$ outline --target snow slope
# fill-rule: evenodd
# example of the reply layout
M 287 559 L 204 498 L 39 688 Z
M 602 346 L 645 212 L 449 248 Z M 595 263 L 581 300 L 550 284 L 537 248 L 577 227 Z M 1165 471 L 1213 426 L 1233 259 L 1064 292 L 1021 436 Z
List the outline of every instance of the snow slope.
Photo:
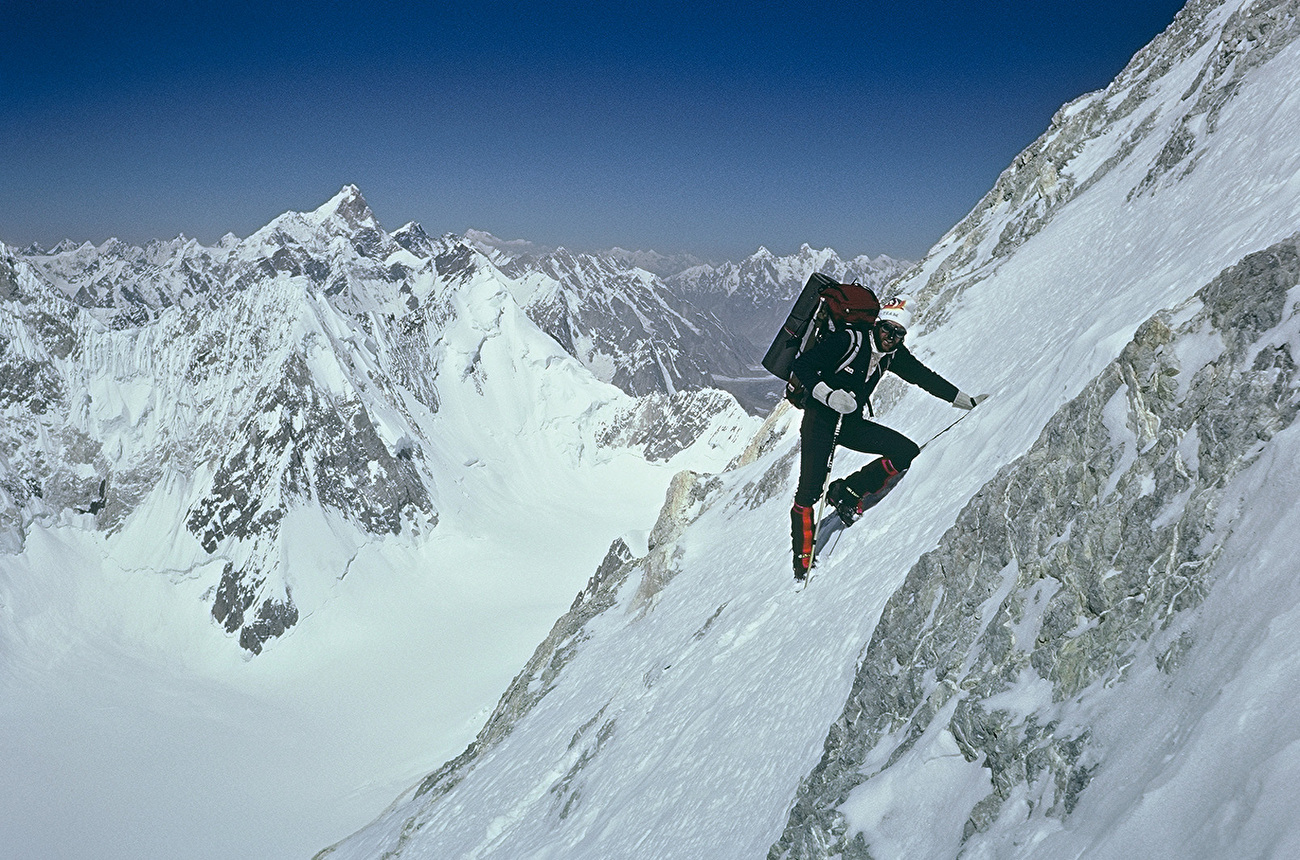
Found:
M 795 415 L 778 409 L 737 467 L 713 478 L 678 479 L 646 554 L 615 547 L 579 602 L 551 631 L 469 749 L 402 794 L 389 812 L 321 857 L 1094 857 L 1292 857 L 1300 845 L 1292 788 L 1300 772 L 1292 689 L 1297 678 L 1294 510 L 1300 392 L 1294 355 L 1300 344 L 1300 27 L 1296 2 L 1193 2 L 1108 88 L 1065 105 L 1047 133 L 1009 167 L 991 193 L 902 283 L 922 307 L 913 350 L 965 389 L 995 395 L 926 449 L 906 480 L 822 562 L 805 592 L 790 587 L 787 509 L 797 475 Z M 885 421 L 923 442 L 955 417 L 947 405 L 899 386 L 881 394 Z M 843 453 L 835 468 L 846 473 L 866 458 Z

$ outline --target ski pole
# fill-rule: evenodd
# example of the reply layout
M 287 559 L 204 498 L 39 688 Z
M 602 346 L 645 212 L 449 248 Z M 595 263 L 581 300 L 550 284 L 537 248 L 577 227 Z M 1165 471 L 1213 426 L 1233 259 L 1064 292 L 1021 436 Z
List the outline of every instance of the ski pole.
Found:
M 826 469 L 826 474 L 823 484 L 823 488 L 813 529 L 813 545 L 809 561 L 809 570 L 810 572 L 816 560 L 817 539 L 819 534 L 821 522 L 827 499 L 827 491 L 831 477 L 832 467 L 843 418 L 842 414 L 837 417 Z
M 966 412 L 946 427 L 940 431 L 920 446 L 918 450 L 923 449 L 929 444 L 950 430 L 971 414 L 972 410 Z

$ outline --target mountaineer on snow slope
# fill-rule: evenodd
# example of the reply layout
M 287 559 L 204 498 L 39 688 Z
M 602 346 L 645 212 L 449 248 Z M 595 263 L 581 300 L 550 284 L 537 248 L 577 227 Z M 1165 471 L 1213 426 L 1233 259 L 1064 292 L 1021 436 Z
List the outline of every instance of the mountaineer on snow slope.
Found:
M 800 432 L 801 444 L 800 475 L 791 515 L 794 575 L 799 580 L 805 579 L 813 561 L 816 525 L 813 507 L 821 497 L 836 445 L 881 456 L 846 478 L 831 482 L 825 495 L 847 527 L 853 523 L 864 509 L 873 505 L 900 481 L 921 449 L 911 439 L 866 417 L 871 414 L 869 398 L 886 370 L 963 410 L 970 410 L 984 397 L 971 397 L 918 360 L 902 343 L 912 319 L 904 298 L 880 307 L 872 295 L 861 309 L 831 315 L 828 332 L 792 363 L 792 375 L 811 396 L 806 399 Z

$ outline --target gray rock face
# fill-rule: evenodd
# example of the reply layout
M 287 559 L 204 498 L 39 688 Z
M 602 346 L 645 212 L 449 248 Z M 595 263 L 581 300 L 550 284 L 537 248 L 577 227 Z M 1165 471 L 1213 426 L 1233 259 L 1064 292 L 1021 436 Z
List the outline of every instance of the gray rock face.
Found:
M 102 476 L 105 463 L 99 444 L 66 419 L 74 405 L 69 402 L 70 381 L 57 369 L 60 363 L 80 360 L 83 342 L 78 310 L 57 291 L 40 282 L 27 264 L 0 245 L 0 288 L 5 295 L 0 304 L 0 412 L 5 417 L 0 423 L 0 552 L 21 552 L 28 528 L 36 519 L 67 508 L 106 517 Z
M 392 455 L 377 434 L 363 404 L 330 402 L 315 388 L 301 355 L 292 355 L 275 389 L 262 392 L 257 411 L 242 427 L 240 443 L 219 466 L 209 491 L 189 512 L 185 525 L 212 555 L 228 540 L 253 543 L 259 549 L 275 544 L 281 522 L 291 507 L 316 503 L 337 511 L 375 535 L 400 534 L 404 522 L 419 521 L 432 527 L 439 521 L 424 481 L 411 458 Z M 260 550 L 242 568 L 227 563 L 213 605 L 212 616 L 231 633 L 239 633 L 241 647 L 258 654 L 266 640 L 281 635 L 299 619 L 289 590 L 277 587 L 278 555 Z
M 666 462 L 705 436 L 716 417 L 725 412 L 732 400 L 729 395 L 715 388 L 672 395 L 652 394 L 639 399 L 600 434 L 598 440 L 602 445 L 638 447 L 647 459 L 656 462 Z
M 1300 330 L 1300 236 L 1242 259 L 1181 306 L 1147 320 L 1117 360 L 1054 417 L 1030 451 L 1006 467 L 972 499 L 938 547 L 921 558 L 883 611 L 842 714 L 829 731 L 822 760 L 804 782 L 782 838 L 771 848 L 770 858 L 871 857 L 871 835 L 853 831 L 841 809 L 855 789 L 886 772 L 939 719 L 967 759 L 986 767 L 994 790 L 970 809 L 965 839 L 989 828 L 1014 794 L 1045 815 L 1068 818 L 1097 768 L 1112 765 L 1085 725 L 1062 726 L 1053 707 L 1021 708 L 996 703 L 993 697 L 1045 681 L 1056 704 L 1099 689 L 1121 696 L 1127 671 L 1140 660 L 1172 674 L 1196 637 L 1180 620 L 1216 586 L 1215 565 L 1236 513 L 1224 503 L 1228 482 L 1260 456 L 1274 435 L 1293 424 L 1300 409 L 1300 382 L 1291 348 Z

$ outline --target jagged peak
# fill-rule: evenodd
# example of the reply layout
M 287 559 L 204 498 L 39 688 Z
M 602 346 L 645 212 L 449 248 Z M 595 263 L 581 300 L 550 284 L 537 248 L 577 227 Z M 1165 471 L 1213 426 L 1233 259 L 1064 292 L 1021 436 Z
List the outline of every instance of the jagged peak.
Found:
M 421 224 L 415 221 L 411 221 L 401 227 L 392 234 L 394 236 L 405 236 L 420 237 L 428 239 L 433 238 L 424 229 Z
M 360 190 L 355 184 L 346 184 L 331 199 L 311 213 L 315 220 L 322 222 L 332 217 L 337 217 L 354 229 L 365 227 L 380 229 L 378 222 Z
M 84 246 L 90 246 L 90 242 L 78 243 L 68 238 L 65 238 L 59 242 L 49 251 L 49 255 L 54 255 L 66 253 L 74 251 Z

